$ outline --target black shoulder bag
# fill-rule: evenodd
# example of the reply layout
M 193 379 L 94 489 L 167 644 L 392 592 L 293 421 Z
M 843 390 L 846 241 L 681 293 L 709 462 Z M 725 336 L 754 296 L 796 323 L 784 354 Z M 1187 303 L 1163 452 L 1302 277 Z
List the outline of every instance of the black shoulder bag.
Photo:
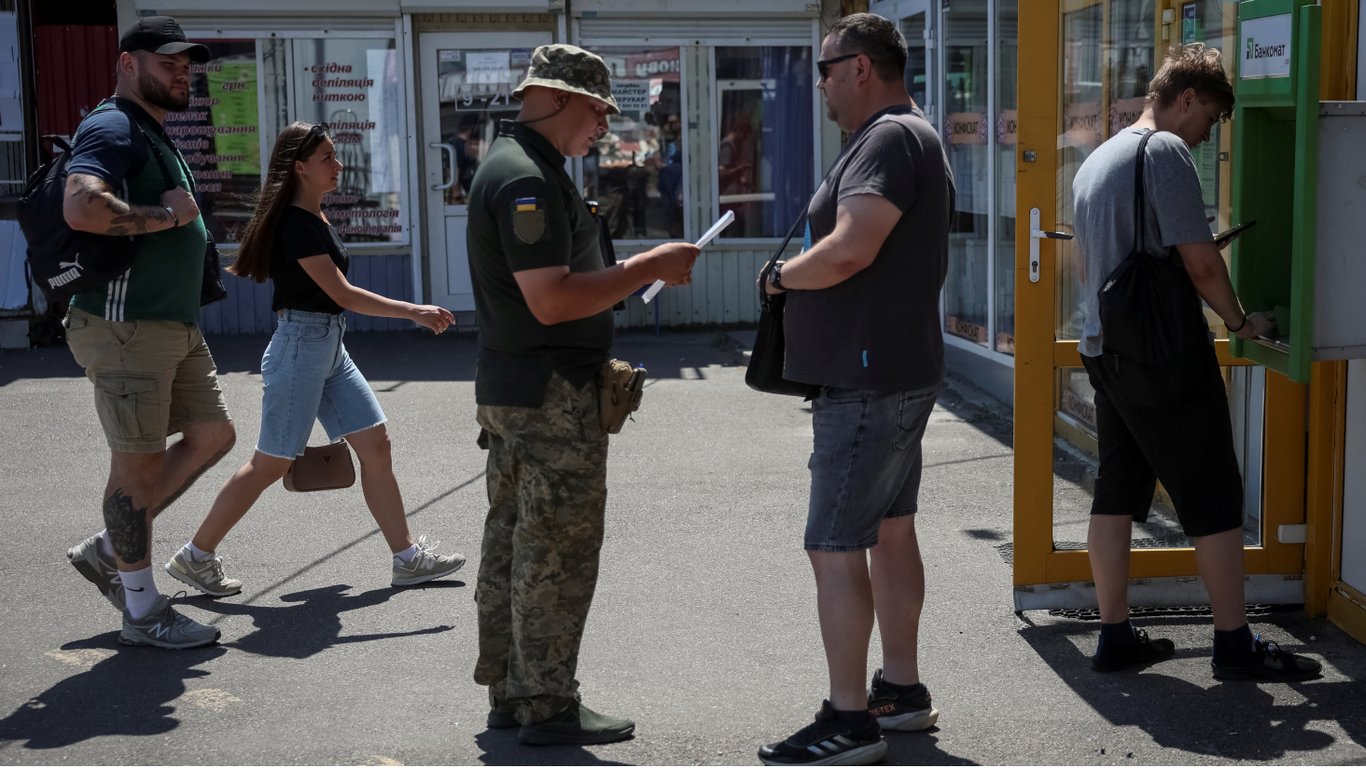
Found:
M 1102 348 L 1105 353 L 1142 366 L 1168 366 L 1190 357 L 1192 352 L 1209 346 L 1209 332 L 1201 307 L 1200 299 L 1176 249 L 1171 247 L 1162 256 L 1147 253 L 1144 241 L 1146 230 L 1146 202 L 1144 176 L 1147 143 L 1155 132 L 1149 131 L 1140 142 L 1135 163 L 1135 236 L 1133 250 L 1105 279 L 1099 292 L 1099 310 L 1102 334 Z
M 769 273 L 780 259 L 794 234 L 807 219 L 808 203 L 773 256 L 761 271 L 759 278 L 759 299 L 761 311 L 754 344 L 746 375 L 746 383 L 752 388 L 765 393 L 801 396 L 810 400 L 820 393 L 820 386 L 790 381 L 784 378 L 785 347 L 783 315 L 786 293 L 769 295 L 765 289 Z M 847 145 L 837 158 L 826 175 L 827 180 L 844 157 L 862 143 L 869 131 L 864 131 L 856 142 Z M 877 121 L 893 120 L 896 115 L 886 114 Z
M 819 392 L 819 386 L 791 381 L 784 378 L 785 344 L 783 322 L 783 310 L 786 294 L 769 295 L 765 289 L 768 275 L 782 256 L 794 234 L 807 219 L 807 211 L 804 207 L 801 213 L 772 257 L 761 271 L 759 279 L 759 299 L 761 311 L 753 347 L 745 378 L 747 385 L 761 392 L 814 398 Z

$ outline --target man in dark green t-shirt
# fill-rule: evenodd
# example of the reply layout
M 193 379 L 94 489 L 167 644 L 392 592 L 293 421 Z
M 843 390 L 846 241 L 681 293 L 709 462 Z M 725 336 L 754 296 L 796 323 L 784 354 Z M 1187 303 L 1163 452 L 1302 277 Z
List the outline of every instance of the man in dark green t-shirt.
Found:
M 490 503 L 478 580 L 479 654 L 474 680 L 490 688 L 489 728 L 521 727 L 519 741 L 529 744 L 588 744 L 627 739 L 635 729 L 632 721 L 600 715 L 579 704 L 575 677 L 580 640 L 596 583 L 606 501 L 607 434 L 599 424 L 596 379 L 612 345 L 612 305 L 657 279 L 673 284 L 687 283 L 699 249 L 689 243 L 667 243 L 606 268 L 597 224 L 564 168 L 566 157 L 584 156 L 607 129 L 607 116 L 619 112 L 610 90 L 610 74 L 602 58 L 574 46 L 548 45 L 534 50 L 527 77 L 512 94 L 523 101 L 517 121 L 504 121 L 489 153 L 479 165 L 470 190 L 468 244 L 480 338 L 475 390 L 482 443 L 488 447 L 487 484 Z
M 130 269 L 103 287 L 74 296 L 66 322 L 68 346 L 95 386 L 95 407 L 113 456 L 102 509 L 106 528 L 68 551 L 69 560 L 123 613 L 122 644 L 186 648 L 217 642 L 219 631 L 180 615 L 156 589 L 151 566 L 152 520 L 234 445 L 235 433 L 216 376 L 216 369 L 197 322 L 207 233 L 191 191 L 193 186 L 187 166 L 162 126 L 166 114 L 188 106 L 190 64 L 208 61 L 208 48 L 188 42 L 174 18 L 154 16 L 141 18 L 121 37 L 114 99 L 88 116 L 78 129 L 71 152 L 63 213 L 71 229 L 107 236 L 137 236 L 137 252 Z M 167 448 L 167 436 L 180 432 L 183 438 Z

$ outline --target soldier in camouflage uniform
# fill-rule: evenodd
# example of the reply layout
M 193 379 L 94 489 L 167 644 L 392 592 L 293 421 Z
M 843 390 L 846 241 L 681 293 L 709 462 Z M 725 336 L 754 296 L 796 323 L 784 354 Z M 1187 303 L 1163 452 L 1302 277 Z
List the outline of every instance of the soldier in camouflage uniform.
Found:
M 548 45 L 534 50 L 527 78 L 512 94 L 523 102 L 517 121 L 502 121 L 495 143 L 477 171 L 470 191 L 468 245 L 480 336 L 476 396 L 481 445 L 488 449 L 487 484 L 490 503 L 478 579 L 479 657 L 473 677 L 490 690 L 489 728 L 520 728 L 519 741 L 529 744 L 586 744 L 616 741 L 632 736 L 633 722 L 594 713 L 578 701 L 576 670 L 581 637 L 596 583 L 604 526 L 608 437 L 598 421 L 597 377 L 610 349 L 613 333 L 612 305 L 658 278 L 672 284 L 687 283 L 698 250 L 688 243 L 668 243 L 607 268 L 604 263 L 597 224 L 564 168 L 565 157 L 584 156 L 606 129 L 606 115 L 617 111 L 607 67 L 600 57 L 570 45 Z

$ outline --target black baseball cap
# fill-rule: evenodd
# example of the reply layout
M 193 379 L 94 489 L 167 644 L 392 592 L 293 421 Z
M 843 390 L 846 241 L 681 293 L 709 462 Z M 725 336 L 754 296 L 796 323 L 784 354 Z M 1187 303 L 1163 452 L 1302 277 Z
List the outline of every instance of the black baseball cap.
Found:
M 146 51 L 164 55 L 172 55 L 184 52 L 188 54 L 194 63 L 205 63 L 212 57 L 209 50 L 205 45 L 189 42 L 181 28 L 174 18 L 167 16 L 148 16 L 141 18 L 124 33 L 120 41 L 119 52 Z

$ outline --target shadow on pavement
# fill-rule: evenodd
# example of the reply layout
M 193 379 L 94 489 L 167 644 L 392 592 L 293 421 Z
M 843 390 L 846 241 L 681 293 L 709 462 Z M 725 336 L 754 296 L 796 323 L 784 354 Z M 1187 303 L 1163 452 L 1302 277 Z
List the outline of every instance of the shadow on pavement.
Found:
M 1163 673 L 1163 662 L 1139 672 L 1099 674 L 1090 669 L 1089 659 L 1070 638 L 1076 635 L 1088 635 L 1081 645 L 1088 647 L 1099 625 L 1093 622 L 1055 624 L 1022 628 L 1020 634 L 1076 695 L 1114 726 L 1136 726 L 1150 735 L 1157 746 L 1226 759 L 1244 761 L 1304 760 L 1292 753 L 1310 753 L 1333 746 L 1336 736 L 1314 728 L 1311 722 L 1336 721 L 1354 743 L 1361 745 L 1366 737 L 1366 703 L 1358 677 L 1351 669 L 1339 669 L 1346 679 L 1319 679 L 1294 683 L 1221 682 L 1202 675 L 1199 683 Z M 1334 660 L 1331 647 L 1338 644 L 1322 637 L 1326 633 L 1342 634 L 1327 626 L 1306 620 L 1278 619 L 1270 636 L 1286 639 L 1286 650 L 1311 653 L 1331 666 Z M 1210 651 L 1208 647 L 1182 649 L 1178 644 L 1177 659 L 1196 659 L 1205 670 Z M 1208 627 L 1208 617 L 1179 620 L 1163 619 L 1162 626 L 1192 625 Z M 1306 649 L 1303 640 L 1315 634 L 1320 638 L 1314 649 Z M 1268 627 L 1264 618 L 1253 622 L 1254 631 Z M 1150 632 L 1159 633 L 1161 628 L 1148 627 Z
M 19 740 L 28 749 L 59 749 L 100 736 L 144 736 L 166 733 L 178 727 L 181 721 L 172 716 L 176 708 L 170 704 L 186 693 L 188 680 L 208 676 L 209 672 L 194 668 L 227 652 L 220 646 L 174 651 L 151 648 L 122 648 L 117 645 L 117 633 L 107 633 L 61 646 L 63 651 L 116 648 L 120 650 L 83 672 L 68 677 L 24 704 L 0 721 L 0 743 Z
M 240 638 L 223 643 L 229 647 L 264 656 L 306 659 L 335 645 L 445 632 L 454 628 L 448 624 L 414 630 L 341 636 L 342 624 L 340 616 L 344 612 L 372 607 L 385 602 L 403 588 L 380 588 L 357 595 L 343 594 L 352 587 L 343 583 L 279 596 L 280 601 L 295 605 L 277 606 L 237 603 L 205 598 L 193 598 L 193 605 L 206 611 L 223 615 L 243 615 L 251 617 L 256 630 Z M 443 581 L 421 585 L 427 588 L 456 588 L 465 586 L 461 581 Z
M 517 743 L 517 729 L 497 730 L 488 729 L 475 736 L 476 745 L 484 752 L 477 758 L 482 764 L 491 765 L 628 765 L 621 762 L 600 759 L 583 747 L 551 747 L 522 745 Z
M 884 735 L 889 747 L 883 762 L 890 765 L 978 765 L 973 761 L 953 755 L 942 750 L 938 745 L 937 726 L 928 730 L 916 733 L 908 733 L 884 730 Z

